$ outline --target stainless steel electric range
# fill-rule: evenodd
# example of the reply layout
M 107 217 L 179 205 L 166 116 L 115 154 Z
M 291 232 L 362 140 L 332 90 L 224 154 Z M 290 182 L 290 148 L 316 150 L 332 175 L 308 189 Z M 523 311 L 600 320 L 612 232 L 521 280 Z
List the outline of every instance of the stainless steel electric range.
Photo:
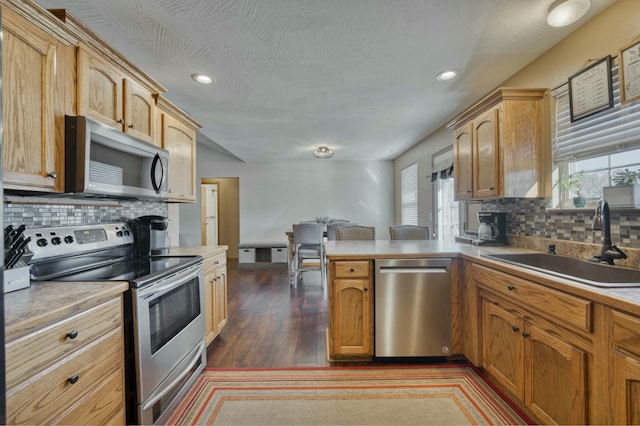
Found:
M 35 228 L 24 230 L 25 237 L 31 237 L 28 248 L 33 254 L 29 262 L 32 281 L 77 281 L 79 286 L 84 281 L 128 281 L 129 288 L 124 297 L 125 368 L 127 424 L 164 424 L 174 408 L 193 383 L 206 364 L 205 328 L 203 288 L 203 265 L 201 256 L 158 256 L 134 257 L 134 239 L 132 229 L 127 222 L 82 226 Z

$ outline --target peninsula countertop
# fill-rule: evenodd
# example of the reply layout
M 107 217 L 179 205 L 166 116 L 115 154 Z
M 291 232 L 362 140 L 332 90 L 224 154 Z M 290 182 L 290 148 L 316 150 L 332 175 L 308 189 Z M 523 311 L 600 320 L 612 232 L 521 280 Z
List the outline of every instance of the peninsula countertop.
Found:
M 447 240 L 373 240 L 371 241 L 326 241 L 325 246 L 325 255 L 329 261 L 350 260 L 367 260 L 387 258 L 432 258 L 436 257 L 459 258 L 481 264 L 488 267 L 526 279 L 532 280 L 550 287 L 614 307 L 634 312 L 640 309 L 640 287 L 632 288 L 611 288 L 597 287 L 533 270 L 484 257 L 484 254 L 536 252 L 532 250 L 513 246 L 478 246 Z

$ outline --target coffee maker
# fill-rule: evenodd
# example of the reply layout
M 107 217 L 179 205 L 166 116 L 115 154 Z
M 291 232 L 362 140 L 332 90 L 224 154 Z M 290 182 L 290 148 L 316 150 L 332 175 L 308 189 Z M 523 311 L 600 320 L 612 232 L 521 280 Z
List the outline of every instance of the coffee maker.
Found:
M 477 239 L 472 242 L 475 245 L 506 245 L 506 213 L 486 212 L 478 212 L 477 215 L 479 223 L 478 234 Z
M 149 215 L 135 218 L 129 222 L 134 234 L 134 252 L 136 257 L 144 257 L 152 255 L 164 255 L 168 254 L 168 247 L 166 247 L 166 239 L 168 224 L 168 218 L 161 216 Z

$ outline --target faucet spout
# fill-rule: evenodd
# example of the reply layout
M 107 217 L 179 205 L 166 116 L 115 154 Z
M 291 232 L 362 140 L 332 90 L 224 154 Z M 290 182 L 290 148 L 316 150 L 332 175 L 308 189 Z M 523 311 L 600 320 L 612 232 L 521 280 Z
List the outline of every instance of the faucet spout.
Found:
M 603 230 L 603 235 L 602 244 L 600 258 L 601 256 L 601 262 L 614 265 L 614 259 L 626 259 L 627 255 L 611 242 L 610 227 L 610 210 L 607 201 L 604 199 L 600 199 L 597 204 L 591 230 Z

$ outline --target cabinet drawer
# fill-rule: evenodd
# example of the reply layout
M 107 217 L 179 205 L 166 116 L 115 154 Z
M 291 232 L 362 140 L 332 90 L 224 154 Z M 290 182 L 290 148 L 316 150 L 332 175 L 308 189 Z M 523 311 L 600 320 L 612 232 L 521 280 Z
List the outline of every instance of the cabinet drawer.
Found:
M 370 272 L 370 261 L 335 261 L 335 277 L 338 278 L 355 278 L 353 277 L 365 278 L 369 276 Z
M 631 316 L 617 311 L 612 311 L 613 315 L 613 321 L 612 340 L 614 345 L 618 347 L 636 354 L 640 356 L 640 318 Z
M 125 424 L 124 409 L 124 394 L 123 371 L 120 369 L 111 374 L 111 376 L 79 403 L 65 413 L 59 418 L 53 421 L 57 424 L 92 425 L 100 425 L 110 420 L 115 424 Z
M 49 369 L 14 388 L 9 388 L 7 392 L 7 424 L 47 424 L 95 389 L 97 385 L 107 380 L 114 371 L 121 371 L 123 359 L 123 332 L 119 329 L 113 331 L 97 340 L 56 364 Z M 74 384 L 69 380 L 78 377 Z
M 214 273 L 215 269 L 222 265 L 226 265 L 226 251 L 221 253 L 210 257 L 204 257 L 204 276 Z
M 567 323 L 589 332 L 592 332 L 592 302 L 507 274 L 477 265 L 472 265 L 472 275 L 476 285 L 483 287 L 503 296 L 508 300 L 514 301 L 531 307 L 540 313 L 550 315 Z
M 76 350 L 82 347 L 111 330 L 121 328 L 121 298 L 117 298 L 51 325 L 15 340 L 6 343 L 6 378 L 7 388 L 11 388 L 26 380 L 30 377 L 47 368 L 53 363 Z M 77 334 L 76 338 L 70 338 L 71 333 Z

